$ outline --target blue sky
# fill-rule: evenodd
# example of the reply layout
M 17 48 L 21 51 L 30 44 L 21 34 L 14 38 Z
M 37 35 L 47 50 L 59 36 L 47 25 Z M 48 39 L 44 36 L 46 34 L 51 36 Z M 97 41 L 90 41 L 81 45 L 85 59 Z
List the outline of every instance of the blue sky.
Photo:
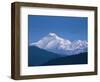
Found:
M 88 27 L 87 23 L 88 19 L 87 17 L 72 17 L 56 16 L 43 16 L 33 15 L 29 15 L 28 18 L 28 33 L 29 43 L 35 42 L 39 40 L 43 37 L 52 32 L 57 34 L 59 36 L 66 39 L 73 40 L 87 40 L 88 29 L 87 31 L 88 28 L 87 25 Z

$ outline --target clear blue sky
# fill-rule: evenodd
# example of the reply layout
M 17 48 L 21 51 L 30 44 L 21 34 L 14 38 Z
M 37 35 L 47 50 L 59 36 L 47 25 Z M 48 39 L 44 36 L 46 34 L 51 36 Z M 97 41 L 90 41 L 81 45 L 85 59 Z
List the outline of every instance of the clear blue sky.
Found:
M 56 16 L 41 16 L 29 15 L 28 18 L 28 33 L 29 43 L 35 42 L 39 40 L 43 37 L 50 33 L 50 32 L 54 32 L 55 33 L 59 36 L 66 39 L 73 40 L 87 40 L 88 24 L 87 26 L 88 18 L 86 17 L 72 17 Z

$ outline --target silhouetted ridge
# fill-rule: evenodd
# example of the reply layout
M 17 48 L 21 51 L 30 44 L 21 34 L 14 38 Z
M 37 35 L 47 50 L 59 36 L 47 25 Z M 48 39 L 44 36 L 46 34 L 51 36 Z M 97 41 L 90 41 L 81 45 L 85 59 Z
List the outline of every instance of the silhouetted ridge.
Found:
M 49 52 L 47 51 L 34 46 L 29 46 L 28 53 L 28 65 L 31 66 L 39 66 L 52 59 L 54 59 L 62 56 L 59 55 L 51 52 Z
M 79 53 L 81 54 L 69 56 L 57 58 L 55 59 L 53 59 L 49 61 L 42 65 L 47 65 L 45 66 L 50 65 L 65 65 L 78 64 L 87 64 L 88 63 L 87 58 L 87 53 Z
M 43 49 L 41 49 L 37 47 L 33 46 L 29 46 L 28 51 L 28 66 L 40 66 L 55 65 L 61 65 L 76 64 L 87 64 L 88 63 L 87 60 L 87 52 L 85 53 L 75 54 L 77 55 L 65 56 L 60 54 L 56 54 L 45 50 Z

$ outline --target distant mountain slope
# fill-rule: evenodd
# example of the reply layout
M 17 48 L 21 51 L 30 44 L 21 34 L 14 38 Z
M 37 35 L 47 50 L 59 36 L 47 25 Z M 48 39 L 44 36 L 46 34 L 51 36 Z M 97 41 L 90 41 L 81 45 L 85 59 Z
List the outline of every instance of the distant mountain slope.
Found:
M 48 61 L 56 58 L 61 57 L 60 55 L 50 52 L 47 51 L 34 46 L 29 46 L 28 51 L 28 65 L 31 66 L 40 66 Z
M 49 61 L 42 65 L 47 65 L 45 66 L 50 65 L 66 65 L 79 64 L 87 64 L 88 62 L 87 57 L 88 59 L 87 54 L 88 53 L 79 53 L 81 54 L 69 56 L 57 58 Z
M 49 34 L 40 39 L 39 41 L 31 43 L 32 44 L 28 44 L 31 46 L 35 46 L 42 49 L 55 53 L 59 54 L 68 55 L 72 55 L 82 53 L 87 52 L 87 48 L 88 44 L 87 41 L 83 40 L 78 40 L 70 41 L 70 40 L 59 37 L 57 34 L 53 33 L 49 33 Z
M 52 52 L 47 51 L 43 49 L 41 49 L 35 46 L 29 46 L 28 51 L 28 66 L 38 66 L 53 65 L 60 65 L 75 64 L 84 64 L 85 63 L 86 65 L 87 61 L 87 53 L 83 53 L 75 55 L 69 56 L 65 56 L 64 58 L 64 55 L 52 53 Z

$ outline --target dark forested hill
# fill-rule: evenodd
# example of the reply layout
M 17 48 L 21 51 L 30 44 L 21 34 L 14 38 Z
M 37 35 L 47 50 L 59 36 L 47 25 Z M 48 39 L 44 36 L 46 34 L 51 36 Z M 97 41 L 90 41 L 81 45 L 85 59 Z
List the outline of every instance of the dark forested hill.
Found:
M 76 64 L 87 64 L 87 53 L 82 53 L 75 55 L 68 56 L 64 56 L 60 54 L 53 53 L 39 48 L 34 46 L 29 46 L 28 51 L 28 66 L 40 66 L 55 65 L 61 65 Z

